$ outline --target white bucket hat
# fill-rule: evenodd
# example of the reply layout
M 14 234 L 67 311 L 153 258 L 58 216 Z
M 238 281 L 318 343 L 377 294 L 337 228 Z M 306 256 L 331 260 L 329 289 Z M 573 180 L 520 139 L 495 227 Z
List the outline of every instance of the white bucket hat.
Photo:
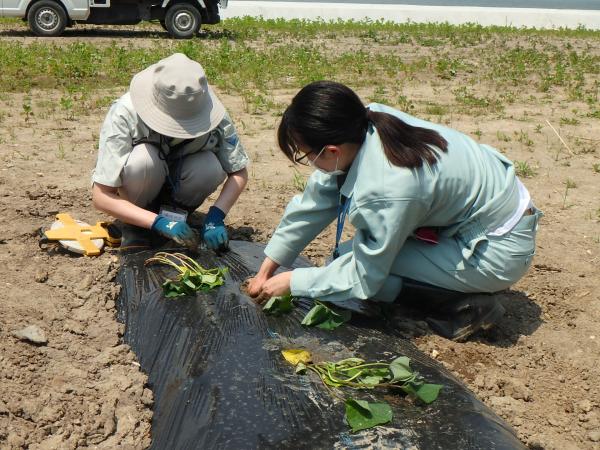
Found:
M 140 72 L 134 76 L 130 84 L 130 94 L 133 105 L 137 113 L 146 125 L 153 130 L 165 136 L 187 139 L 201 136 L 216 128 L 225 115 L 225 108 L 209 86 L 207 81 L 205 72 L 201 65 L 180 53 L 175 53 Z

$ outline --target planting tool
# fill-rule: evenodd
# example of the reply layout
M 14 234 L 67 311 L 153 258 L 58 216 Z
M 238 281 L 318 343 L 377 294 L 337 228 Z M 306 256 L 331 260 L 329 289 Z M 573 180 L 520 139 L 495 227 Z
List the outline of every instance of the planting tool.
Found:
M 119 246 L 121 237 L 119 231 L 113 224 L 105 222 L 98 222 L 93 226 L 79 220 L 73 219 L 69 214 L 61 213 L 56 216 L 57 220 L 52 224 L 49 230 L 44 231 L 44 235 L 40 241 L 40 245 L 53 241 L 58 241 L 59 244 L 69 251 L 87 256 L 96 256 L 100 254 L 105 244 L 112 246 Z

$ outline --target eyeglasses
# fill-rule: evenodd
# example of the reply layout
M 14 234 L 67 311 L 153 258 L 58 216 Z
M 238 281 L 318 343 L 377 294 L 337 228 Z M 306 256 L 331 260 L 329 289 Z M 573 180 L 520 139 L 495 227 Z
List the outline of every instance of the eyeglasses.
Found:
M 303 153 L 297 150 L 294 150 L 292 155 L 294 163 L 300 164 L 301 165 L 308 166 L 310 165 L 310 161 L 308 159 L 308 155 L 312 153 L 314 153 L 314 151 L 310 151 L 305 153 Z
M 313 150 L 303 153 L 295 149 L 292 156 L 295 163 L 300 164 L 306 166 L 312 166 L 312 162 L 318 158 L 324 150 L 326 146 L 325 144 L 321 150 L 317 152 Z M 318 154 L 312 161 L 308 159 L 308 155 L 316 153 Z

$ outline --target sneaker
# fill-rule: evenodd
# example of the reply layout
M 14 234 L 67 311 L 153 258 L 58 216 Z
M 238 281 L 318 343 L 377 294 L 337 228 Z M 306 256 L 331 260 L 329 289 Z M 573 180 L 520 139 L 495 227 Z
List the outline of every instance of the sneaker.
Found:
M 448 339 L 459 342 L 467 339 L 474 333 L 480 330 L 487 330 L 496 324 L 506 312 L 495 296 L 483 294 L 474 294 L 450 303 L 440 310 L 436 318 L 427 316 L 426 320 L 431 329 L 436 333 Z

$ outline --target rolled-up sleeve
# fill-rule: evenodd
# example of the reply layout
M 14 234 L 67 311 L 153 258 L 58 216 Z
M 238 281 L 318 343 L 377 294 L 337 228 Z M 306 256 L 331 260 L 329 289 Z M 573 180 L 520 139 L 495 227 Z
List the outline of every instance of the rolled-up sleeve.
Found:
M 339 192 L 336 176 L 332 176 L 315 171 L 308 180 L 304 193 L 294 197 L 288 205 L 281 221 L 265 249 L 265 255 L 282 266 L 291 266 L 301 251 L 328 225 L 334 220 L 337 214 L 337 208 L 339 201 Z
M 99 141 L 99 152 L 95 168 L 92 177 L 92 182 L 114 187 L 120 187 L 122 184 L 121 173 L 132 150 L 133 134 L 132 127 L 136 120 L 131 117 L 131 113 L 118 102 L 115 102 L 111 107 L 105 119 L 101 129 Z
M 223 169 L 227 173 L 233 173 L 243 169 L 249 164 L 249 158 L 240 140 L 234 125 L 230 117 L 226 114 L 224 118 L 219 125 L 219 127 L 222 133 L 222 138 L 216 155 Z
M 351 220 L 357 230 L 352 245 L 352 251 L 340 256 L 325 267 L 295 269 L 292 274 L 291 283 L 291 295 L 317 298 L 326 301 L 342 301 L 350 298 L 367 299 L 374 296 L 381 288 L 389 275 L 393 262 L 407 238 L 422 221 L 426 214 L 427 206 L 418 199 L 401 199 L 399 200 L 379 200 L 357 206 L 357 210 Z

